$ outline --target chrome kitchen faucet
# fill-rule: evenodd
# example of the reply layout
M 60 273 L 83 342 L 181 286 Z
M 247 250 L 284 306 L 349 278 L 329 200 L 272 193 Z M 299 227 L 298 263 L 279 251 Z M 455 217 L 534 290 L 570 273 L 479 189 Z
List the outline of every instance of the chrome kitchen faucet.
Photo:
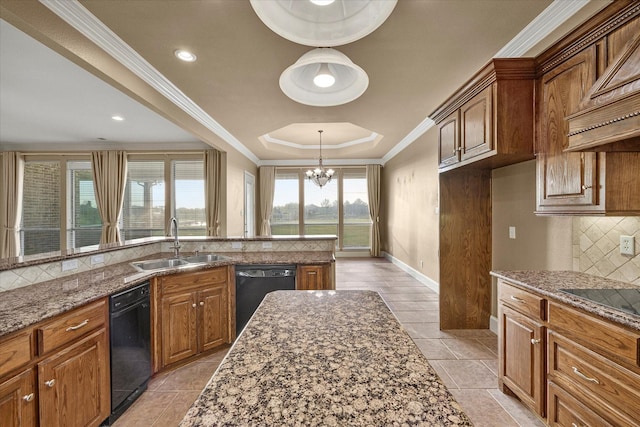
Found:
M 174 251 L 174 255 L 177 259 L 179 256 L 180 246 L 179 242 L 178 229 L 178 221 L 176 217 L 172 217 L 170 220 L 171 225 L 170 226 L 170 233 L 173 235 L 174 239 L 173 249 Z

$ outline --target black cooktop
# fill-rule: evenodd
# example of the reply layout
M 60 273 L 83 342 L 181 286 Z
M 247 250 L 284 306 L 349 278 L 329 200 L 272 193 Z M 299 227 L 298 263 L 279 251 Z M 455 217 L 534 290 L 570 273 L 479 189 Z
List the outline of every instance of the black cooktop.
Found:
M 624 311 L 636 315 L 640 315 L 640 289 L 637 288 L 633 289 L 560 289 L 561 291 L 575 295 L 597 303 L 598 303 Z

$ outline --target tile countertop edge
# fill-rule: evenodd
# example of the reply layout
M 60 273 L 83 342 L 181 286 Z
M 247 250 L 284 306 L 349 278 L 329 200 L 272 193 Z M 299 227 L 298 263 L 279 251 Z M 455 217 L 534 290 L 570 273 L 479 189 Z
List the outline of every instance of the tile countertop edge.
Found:
M 230 265 L 247 264 L 318 264 L 335 263 L 335 258 L 331 252 L 313 252 L 317 257 L 311 257 L 305 252 L 291 252 L 288 257 L 286 252 L 277 252 L 278 259 L 268 259 L 264 256 L 270 252 L 258 252 L 254 254 L 242 253 L 227 253 L 227 260 L 195 265 L 185 268 L 169 268 L 161 270 L 142 272 L 137 271 L 130 263 L 137 261 L 157 258 L 172 255 L 161 253 L 68 276 L 36 283 L 27 286 L 0 292 L 0 339 L 13 333 L 89 303 L 129 288 L 155 277 L 203 270 Z
M 570 294 L 560 291 L 560 289 L 640 289 L 637 285 L 573 271 L 520 270 L 512 271 L 490 271 L 491 276 L 503 279 L 514 285 L 560 302 L 596 315 L 603 319 L 608 320 L 635 330 L 640 331 L 640 316 L 629 313 Z

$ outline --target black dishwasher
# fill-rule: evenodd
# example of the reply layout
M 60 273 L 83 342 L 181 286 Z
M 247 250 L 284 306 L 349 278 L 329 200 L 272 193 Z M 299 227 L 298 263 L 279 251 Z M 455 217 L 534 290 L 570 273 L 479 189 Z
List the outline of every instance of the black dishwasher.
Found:
M 110 296 L 110 338 L 111 360 L 111 414 L 107 422 L 110 425 L 140 396 L 147 386 L 151 373 L 150 324 L 150 303 L 149 282 L 145 282 L 139 285 L 116 294 Z
M 279 290 L 295 290 L 295 283 L 296 265 L 236 265 L 236 329 L 238 335 L 242 331 L 266 294 L 272 291 Z

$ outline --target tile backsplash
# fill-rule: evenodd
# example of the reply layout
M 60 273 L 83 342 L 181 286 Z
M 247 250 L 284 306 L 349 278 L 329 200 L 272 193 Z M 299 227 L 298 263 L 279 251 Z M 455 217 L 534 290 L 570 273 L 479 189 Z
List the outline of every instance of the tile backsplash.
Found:
M 574 217 L 573 222 L 573 270 L 640 285 L 640 217 Z M 620 255 L 620 235 L 635 236 L 635 256 Z

